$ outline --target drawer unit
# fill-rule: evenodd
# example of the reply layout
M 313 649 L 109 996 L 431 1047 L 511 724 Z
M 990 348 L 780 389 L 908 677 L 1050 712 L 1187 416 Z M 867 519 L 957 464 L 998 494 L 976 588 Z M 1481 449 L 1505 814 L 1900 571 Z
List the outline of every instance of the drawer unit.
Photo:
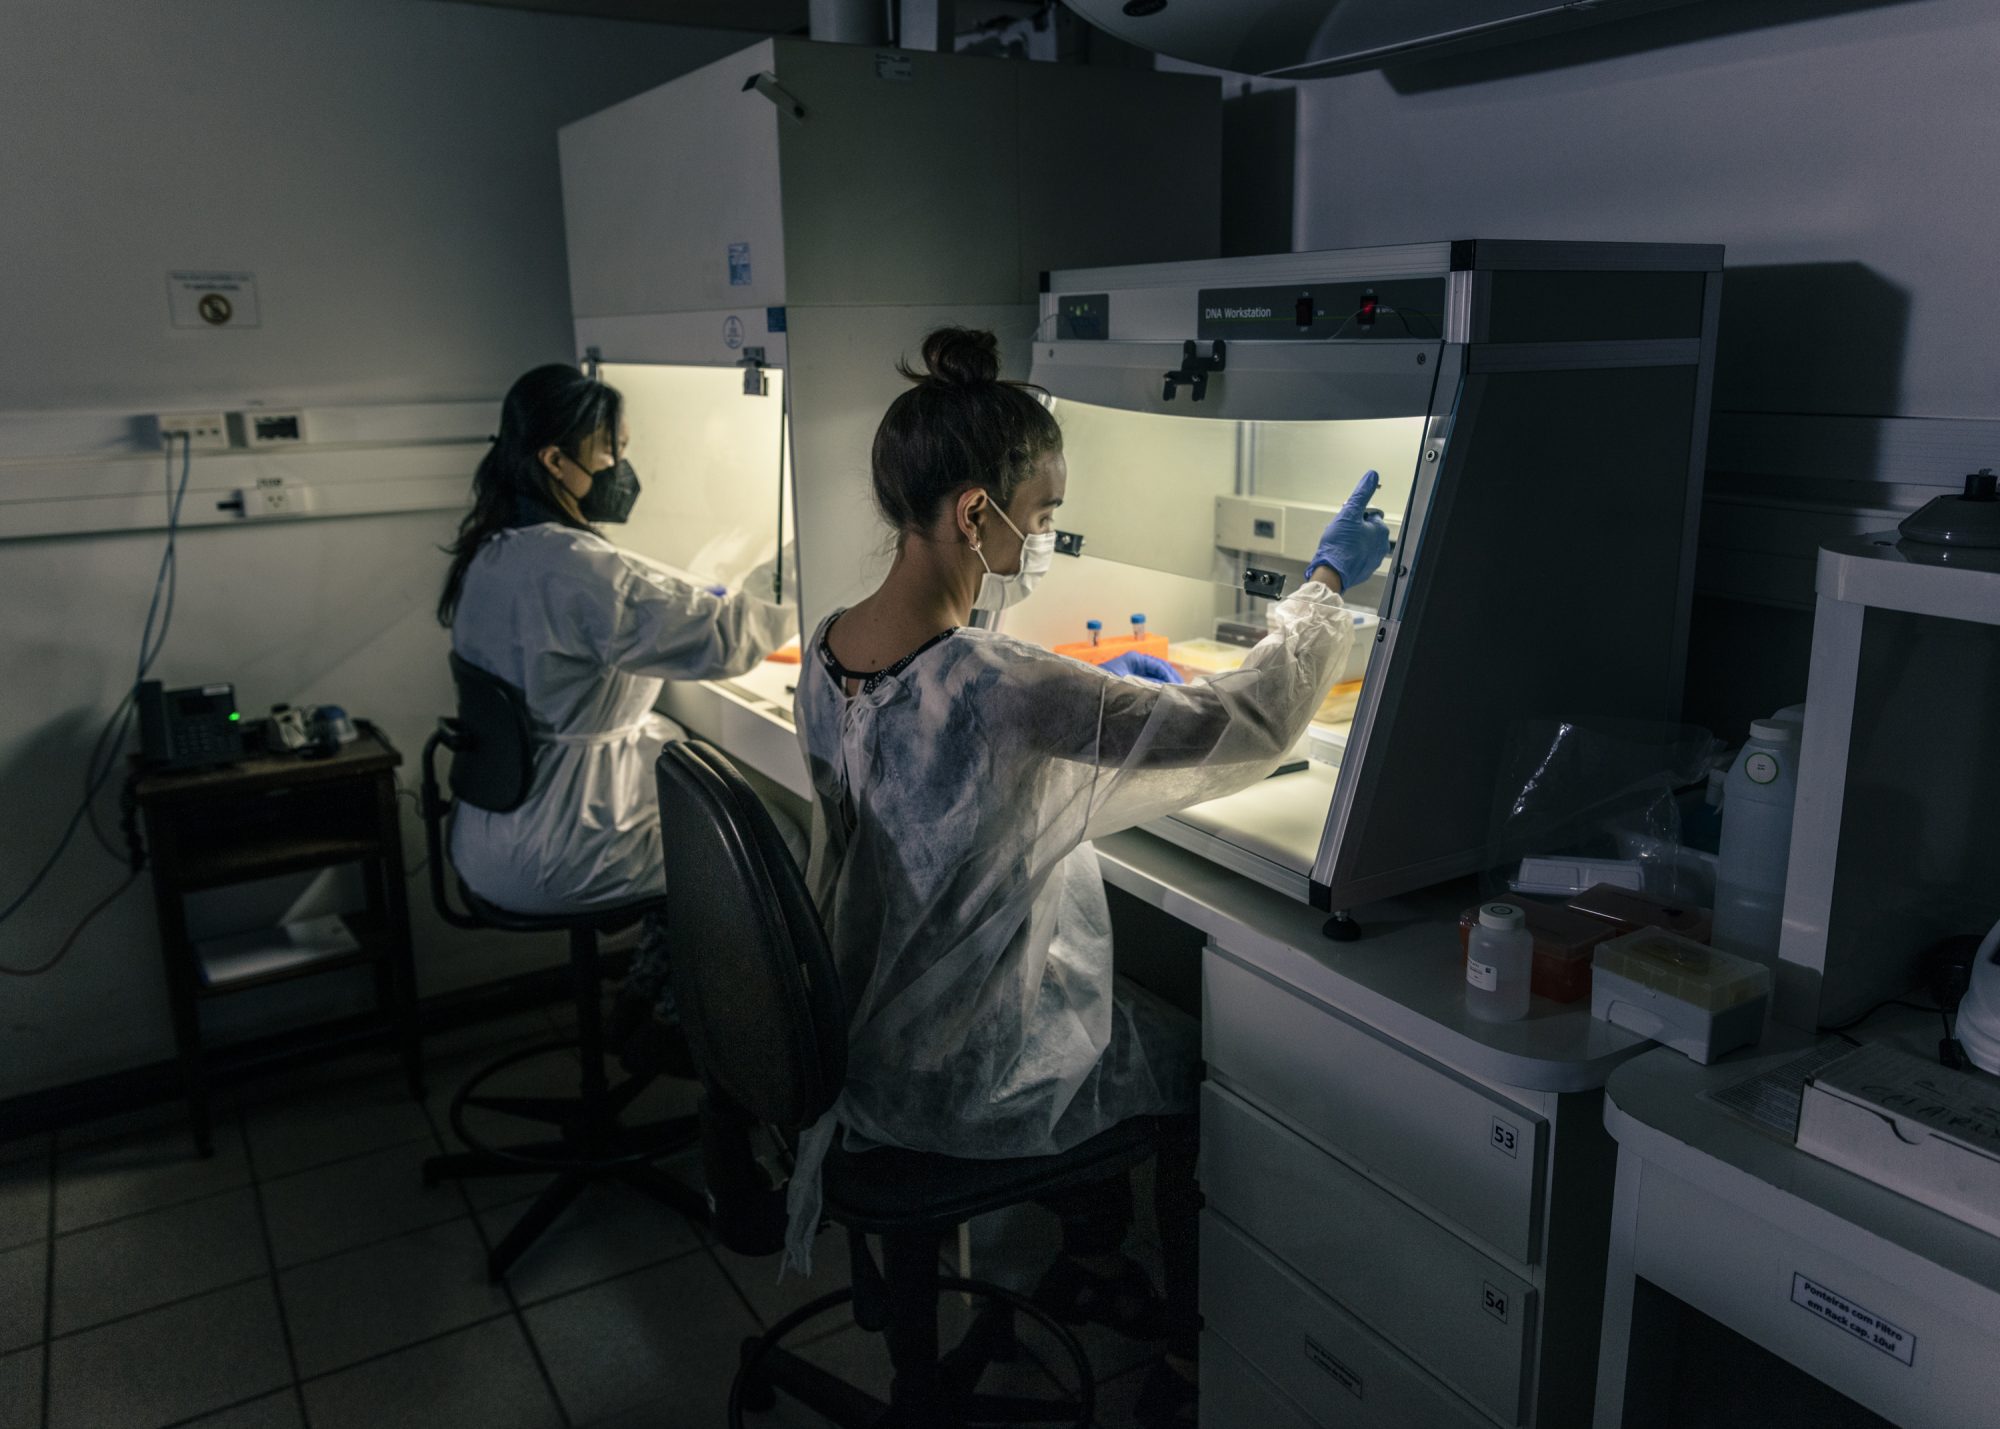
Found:
M 1345 1156 L 1524 1264 L 1538 1260 L 1547 1131 L 1544 1120 L 1383 1042 L 1357 1026 L 1266 979 L 1212 944 L 1203 957 L 1203 1044 L 1209 1069 Z
M 1200 1344 L 1200 1370 L 1199 1429 L 1321 1429 L 1214 1333 L 1203 1333 Z
M 1211 1081 L 1203 1086 L 1201 1108 L 1201 1180 L 1209 1205 L 1321 1292 L 1331 1297 L 1460 1394 L 1508 1425 L 1520 1421 L 1536 1294 L 1529 1284 L 1430 1219 Z
M 1206 1326 L 1300 1406 L 1321 1429 L 1491 1429 L 1490 1422 L 1333 1302 L 1320 1295 L 1212 1211 L 1202 1215 L 1200 1292 Z M 1203 1361 L 1204 1397 L 1210 1369 Z

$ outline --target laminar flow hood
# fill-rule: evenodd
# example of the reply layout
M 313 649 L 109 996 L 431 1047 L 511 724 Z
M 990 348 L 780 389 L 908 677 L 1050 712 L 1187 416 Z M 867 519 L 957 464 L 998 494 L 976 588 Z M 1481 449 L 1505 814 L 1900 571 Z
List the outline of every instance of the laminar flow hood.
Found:
M 1550 32 L 1685 4 L 1694 0 L 1405 0 L 1067 0 L 1071 8 L 1118 39 L 1176 58 L 1238 72 L 1293 78 L 1308 78 L 1377 68 L 1411 60 L 1517 41 Z

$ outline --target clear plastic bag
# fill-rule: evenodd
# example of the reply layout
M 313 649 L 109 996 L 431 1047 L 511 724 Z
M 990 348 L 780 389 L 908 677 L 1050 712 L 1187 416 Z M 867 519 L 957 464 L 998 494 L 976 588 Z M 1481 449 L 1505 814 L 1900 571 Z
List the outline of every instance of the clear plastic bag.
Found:
M 1693 726 L 1626 721 L 1539 721 L 1519 723 L 1511 732 L 1496 788 L 1488 893 L 1499 892 L 1522 856 L 1551 855 L 1629 860 L 1640 864 L 1647 895 L 1674 902 L 1712 905 L 1714 878 L 1711 858 L 1681 844 L 1679 795 L 1691 786 L 1705 785 L 1711 758 L 1722 746 L 1709 730 Z

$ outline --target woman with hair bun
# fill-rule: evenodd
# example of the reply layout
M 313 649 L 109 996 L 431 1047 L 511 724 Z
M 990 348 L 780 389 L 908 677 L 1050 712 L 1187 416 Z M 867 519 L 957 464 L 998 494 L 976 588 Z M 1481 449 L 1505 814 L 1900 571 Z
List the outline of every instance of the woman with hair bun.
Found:
M 969 624 L 973 611 L 1017 605 L 1047 568 L 1068 479 L 1059 427 L 1035 388 L 1002 379 L 994 335 L 945 327 L 924 340 L 922 365 L 882 419 L 871 450 L 874 499 L 897 538 L 893 566 L 876 592 L 824 622 L 811 639 L 795 706 L 816 796 L 809 882 L 829 935 L 850 1009 L 848 1076 L 837 1106 L 804 1137 L 792 1189 L 792 1254 L 801 1255 L 818 1217 L 818 1166 L 838 1127 L 850 1150 L 883 1144 L 977 1160 L 1061 1154 L 1130 1117 L 1153 1118 L 1160 1152 L 1157 1198 L 1166 1274 L 1164 1307 L 1121 1247 L 1131 1212 L 1125 1179 L 1060 1198 L 1065 1250 L 1036 1293 L 1057 1314 L 1168 1342 L 1141 1404 L 1148 1422 L 1176 1423 L 1192 1413 L 1195 1340 L 1193 1121 L 1199 1058 L 1197 1028 L 1168 1006 L 1114 978 L 1107 900 L 1090 840 L 1253 785 L 1269 774 L 1305 728 L 1344 663 L 1351 634 L 1340 591 L 1371 576 L 1388 551 L 1387 528 L 1365 510 L 1372 472 L 1329 527 L 1303 586 L 1274 605 L 1274 629 L 1235 672 L 1181 686 L 1138 664 L 1092 666 Z

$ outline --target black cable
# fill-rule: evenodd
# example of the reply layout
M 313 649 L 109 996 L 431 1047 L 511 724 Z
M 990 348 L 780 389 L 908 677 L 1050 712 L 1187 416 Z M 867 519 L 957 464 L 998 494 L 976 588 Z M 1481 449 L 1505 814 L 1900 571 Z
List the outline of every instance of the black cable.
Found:
M 1376 313 L 1378 317 L 1386 313 L 1396 317 L 1401 321 L 1407 337 L 1428 340 L 1439 340 L 1442 336 L 1441 329 L 1433 323 L 1431 332 L 1420 334 L 1416 332 L 1411 324 L 1406 310 L 1399 307 L 1385 307 L 1377 306 Z M 1339 339 L 1343 333 L 1363 315 L 1364 309 L 1357 309 L 1325 340 L 1329 341 Z M 1437 315 L 1419 311 L 1419 315 L 1424 316 L 1429 321 Z
M 1821 1033 L 1841 1034 L 1866 1022 L 1885 1008 L 1893 1005 L 1915 1011 L 1944 1015 L 1946 1010 L 1940 1007 L 1924 1005 L 1893 997 L 1884 999 L 1857 1016 L 1839 1025 L 1821 1026 L 1816 1030 Z
M 167 539 L 140 638 L 140 650 L 135 677 L 97 737 L 86 763 L 85 794 L 43 865 L 4 909 L 0 909 L 0 923 L 6 923 L 34 895 L 61 859 L 86 817 L 92 814 L 94 801 L 115 771 L 136 711 L 137 690 L 163 647 L 170 626 L 177 583 L 177 536 L 182 508 L 191 472 L 191 436 L 174 432 L 167 437 L 167 471 L 172 472 L 173 436 L 182 440 L 182 466 L 169 503 Z M 108 897 L 73 930 L 56 957 L 28 971 L 0 966 L 0 974 L 31 976 L 51 969 L 68 950 L 83 927 L 109 902 Z
M 139 870 L 135 869 L 115 888 L 102 899 L 75 925 L 54 954 L 42 964 L 24 969 L 0 965 L 0 975 L 22 978 L 38 976 L 48 972 L 58 965 L 69 952 L 85 929 L 119 897 L 132 887 L 139 877 Z

